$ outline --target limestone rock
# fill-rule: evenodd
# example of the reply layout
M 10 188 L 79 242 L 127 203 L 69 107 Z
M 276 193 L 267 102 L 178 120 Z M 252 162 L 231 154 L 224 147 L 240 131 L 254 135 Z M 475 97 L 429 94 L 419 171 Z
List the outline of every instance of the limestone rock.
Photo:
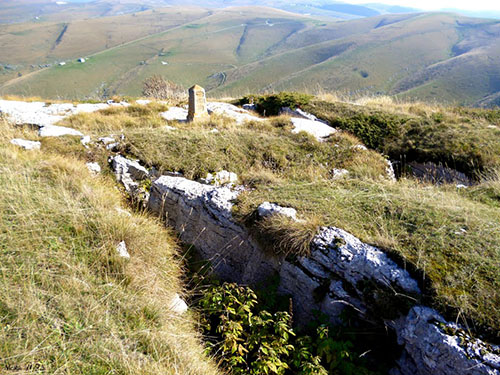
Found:
M 323 123 L 324 124 L 329 125 L 329 123 L 325 121 L 318 119 L 317 117 L 310 113 L 304 111 L 299 108 L 297 108 L 293 110 L 289 107 L 284 107 L 280 109 L 280 114 L 285 115 L 287 115 L 291 117 L 295 117 Z
M 117 246 L 116 249 L 120 257 L 130 259 L 130 255 L 128 252 L 127 247 L 125 241 L 121 241 Z
M 59 126 L 51 125 L 47 125 L 42 127 L 39 129 L 39 136 L 44 137 L 58 137 L 67 135 L 74 136 L 84 137 L 84 135 L 79 131 L 71 128 Z
M 79 104 L 76 106 L 71 103 L 59 103 L 48 105 L 44 102 L 30 102 L 18 101 L 0 100 L 0 113 L 6 115 L 11 122 L 17 125 L 32 125 L 38 127 L 53 125 L 67 116 L 83 112 L 93 112 L 102 109 L 109 108 L 108 104 L 101 103 L 95 104 Z
M 121 183 L 122 183 L 128 193 L 134 194 L 138 191 L 139 184 L 136 182 L 144 179 L 148 177 L 148 171 L 136 161 L 130 160 L 120 155 L 111 158 L 112 169 L 114 170 L 116 179 Z
M 347 176 L 349 173 L 349 171 L 345 169 L 336 169 L 336 168 L 332 170 L 332 178 L 336 179 Z
M 170 107 L 167 111 L 160 113 L 161 117 L 168 121 L 175 121 L 186 122 L 187 120 L 188 112 L 186 109 L 179 107 Z
M 110 136 L 108 137 L 102 137 L 98 139 L 99 142 L 105 145 L 107 145 L 111 143 L 115 142 L 115 141 L 114 137 Z
M 367 147 L 361 144 L 357 144 L 359 145 L 355 145 L 350 148 L 361 151 L 367 151 L 368 149 Z
M 91 141 L 91 137 L 87 135 L 88 136 L 84 136 L 81 138 L 81 142 L 83 146 L 87 147 L 88 145 Z
M 230 185 L 234 184 L 238 182 L 238 177 L 235 173 L 224 170 L 211 174 L 213 173 L 208 173 L 206 178 L 201 181 L 204 183 L 213 185 L 217 186 Z
M 181 315 L 187 311 L 188 307 L 185 301 L 176 293 L 172 299 L 169 304 L 169 309 L 175 313 Z
M 396 330 L 399 342 L 404 348 L 403 356 L 399 361 L 399 368 L 393 371 L 393 374 L 410 375 L 416 374 L 423 375 L 443 375 L 456 374 L 479 375 L 500 375 L 500 348 L 487 345 L 480 340 L 468 337 L 465 330 L 461 329 L 457 325 L 446 322 L 443 317 L 431 308 L 415 305 L 406 317 L 400 320 L 397 324 Z M 448 333 L 444 330 L 446 326 Z
M 87 162 L 86 165 L 89 171 L 92 173 L 97 175 L 98 174 L 101 172 L 101 168 L 99 164 L 95 162 Z
M 297 213 L 294 208 L 286 207 L 282 207 L 276 204 L 268 202 L 264 202 L 258 206 L 257 211 L 260 217 L 265 217 L 277 214 L 288 217 L 294 220 L 297 220 Z
M 36 150 L 40 149 L 41 145 L 41 143 L 37 141 L 31 141 L 17 138 L 11 140 L 10 143 L 18 146 L 26 150 Z
M 304 131 L 312 135 L 318 139 L 318 140 L 322 140 L 327 137 L 337 132 L 337 130 L 326 124 L 322 122 L 301 118 L 292 118 L 291 120 L 294 127 L 292 131 L 294 133 L 298 133 Z
M 153 212 L 165 217 L 168 223 L 175 228 L 184 242 L 192 244 L 199 250 L 202 257 L 210 261 L 214 270 L 222 279 L 240 282 L 250 282 L 263 281 L 277 269 L 277 259 L 260 251 L 245 228 L 235 222 L 232 216 L 232 209 L 239 192 L 228 188 L 203 184 L 180 177 L 168 176 L 162 176 L 153 182 L 148 207 Z
M 228 117 L 234 119 L 239 125 L 247 121 L 262 121 L 262 119 L 250 113 L 246 110 L 238 107 L 234 105 L 228 103 L 218 102 L 210 102 L 207 104 L 208 112 L 211 114 L 215 114 Z

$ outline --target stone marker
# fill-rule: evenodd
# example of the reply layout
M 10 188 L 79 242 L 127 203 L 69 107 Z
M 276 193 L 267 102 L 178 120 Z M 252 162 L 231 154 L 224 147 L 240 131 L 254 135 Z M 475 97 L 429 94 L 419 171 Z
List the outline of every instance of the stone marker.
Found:
M 189 89 L 189 105 L 187 121 L 192 121 L 197 118 L 208 116 L 207 106 L 206 99 L 205 91 L 200 85 L 195 85 Z

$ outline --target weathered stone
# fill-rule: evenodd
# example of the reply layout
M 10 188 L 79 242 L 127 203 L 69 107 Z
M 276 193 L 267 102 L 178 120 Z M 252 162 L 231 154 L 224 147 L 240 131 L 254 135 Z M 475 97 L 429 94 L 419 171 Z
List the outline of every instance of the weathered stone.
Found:
M 175 313 L 180 315 L 184 313 L 188 310 L 188 307 L 185 301 L 176 293 L 173 297 L 169 304 L 169 309 Z
M 282 207 L 276 204 L 268 202 L 265 202 L 258 206 L 257 211 L 260 217 L 265 217 L 277 214 L 291 218 L 294 220 L 297 220 L 297 213 L 294 208 L 286 207 Z
M 79 131 L 71 128 L 59 126 L 51 125 L 47 125 L 42 127 L 39 129 L 39 136 L 44 137 L 58 137 L 67 135 L 71 136 L 75 136 L 84 137 L 84 135 Z
M 133 161 L 123 157 L 120 155 L 111 158 L 112 167 L 115 172 L 115 176 L 118 182 L 122 183 L 128 193 L 135 194 L 138 192 L 139 185 L 137 181 L 143 180 L 148 177 L 148 171 L 136 161 Z
M 396 323 L 396 330 L 399 342 L 404 348 L 404 354 L 398 362 L 399 368 L 393 370 L 392 374 L 411 375 L 415 374 L 424 375 L 447 375 L 456 374 L 479 375 L 500 375 L 500 348 L 487 345 L 480 340 L 472 338 L 462 329 L 455 324 L 447 323 L 443 317 L 434 310 L 427 307 L 417 306 L 412 308 L 408 315 Z M 453 333 L 449 335 L 446 331 Z
M 294 321 L 307 322 L 313 310 L 319 310 L 329 315 L 331 322 L 341 323 L 340 314 L 347 305 L 358 313 L 359 317 L 371 322 L 377 322 L 395 330 L 399 341 L 403 348 L 403 354 L 392 374 L 411 375 L 485 374 L 490 375 L 500 375 L 500 349 L 491 347 L 472 337 L 464 344 L 457 333 L 445 333 L 444 327 L 458 329 L 456 325 L 447 322 L 434 310 L 419 306 L 411 308 L 408 313 L 400 311 L 400 318 L 375 315 L 371 304 L 380 291 L 410 299 L 421 293 L 416 281 L 382 251 L 361 241 L 357 238 L 339 228 L 323 227 L 311 243 L 311 254 L 307 257 L 299 257 L 293 262 L 267 254 L 253 242 L 246 229 L 235 222 L 231 213 L 234 200 L 239 193 L 228 188 L 205 185 L 180 177 L 162 176 L 153 183 L 148 206 L 152 211 L 162 215 L 180 234 L 181 240 L 195 245 L 204 259 L 211 261 L 214 271 L 223 279 L 250 284 L 265 280 L 278 271 L 280 278 L 279 293 L 292 296 Z M 372 294 L 364 288 L 364 284 L 375 285 L 376 293 Z
M 162 176 L 153 182 L 148 207 L 152 211 L 165 217 L 169 224 L 178 231 L 182 240 L 195 246 L 200 252 L 204 259 L 211 261 L 212 266 L 217 274 L 224 279 L 239 282 L 246 282 L 253 283 L 264 280 L 273 274 L 278 268 L 278 260 L 274 257 L 263 253 L 253 241 L 246 229 L 233 220 L 231 212 L 235 200 L 239 193 L 226 187 L 218 187 L 203 184 L 180 177 Z
M 239 125 L 247 121 L 263 121 L 262 119 L 250 113 L 246 110 L 238 107 L 229 103 L 217 102 L 209 102 L 207 105 L 208 112 L 211 114 L 215 114 L 228 117 L 235 120 Z
M 41 143 L 37 141 L 31 141 L 17 138 L 11 140 L 10 143 L 18 146 L 26 150 L 36 150 L 40 149 L 41 145 Z
M 349 171 L 345 169 L 336 169 L 336 168 L 332 170 L 332 178 L 336 179 L 339 178 L 347 176 L 349 173 Z
M 292 118 L 291 120 L 294 127 L 292 131 L 294 133 L 298 133 L 302 131 L 306 132 L 314 136 L 320 141 L 329 136 L 337 132 L 337 130 L 326 124 L 322 122 L 301 118 Z
M 207 106 L 206 99 L 205 90 L 201 86 L 195 85 L 189 89 L 189 106 L 187 120 L 192 122 L 194 119 L 201 118 L 208 116 Z
M 221 186 L 229 184 L 234 184 L 238 182 L 238 177 L 235 173 L 224 170 L 223 170 L 213 174 L 208 172 L 207 176 L 202 182 L 207 184 L 211 184 L 215 186 Z
M 101 168 L 99 164 L 95 162 L 87 162 L 86 165 L 89 171 L 94 174 L 98 174 L 101 172 Z
M 125 258 L 129 259 L 130 258 L 130 254 L 128 252 L 127 247 L 125 241 L 121 241 L 117 246 L 116 249 L 118 253 L 119 256 Z

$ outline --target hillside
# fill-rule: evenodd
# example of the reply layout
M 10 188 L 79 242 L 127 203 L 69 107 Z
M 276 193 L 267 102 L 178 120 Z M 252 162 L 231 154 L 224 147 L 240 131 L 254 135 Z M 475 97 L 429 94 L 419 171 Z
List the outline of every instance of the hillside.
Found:
M 103 95 L 140 95 L 142 80 L 154 74 L 159 74 L 184 86 L 197 82 L 202 84 L 214 95 L 220 96 L 287 89 L 342 92 L 347 95 L 386 94 L 408 99 L 418 99 L 474 105 L 493 104 L 500 88 L 499 66 L 500 22 L 470 18 L 444 13 L 392 14 L 338 22 L 290 13 L 269 8 L 245 7 L 213 10 L 169 8 L 116 17 L 76 21 L 67 24 L 55 23 L 9 25 L 0 27 L 3 32 L 0 41 L 3 48 L 9 48 L 13 52 L 1 60 L 4 68 L 0 75 L 0 93 L 57 98 L 96 98 Z M 56 65 L 45 69 L 29 68 L 28 64 L 53 62 L 68 60 L 65 66 Z M 90 59 L 84 64 L 77 63 L 75 59 L 84 56 Z M 90 44 L 81 42 L 89 39 L 94 41 Z
M 209 103 L 212 115 L 189 124 L 184 121 L 187 111 L 172 104 L 143 101 L 93 105 L 53 104 L 0 101 L 2 136 L 2 207 L 3 271 L 10 276 L 2 279 L 0 318 L 8 323 L 0 333 L 0 365 L 10 373 L 33 370 L 51 372 L 61 367 L 75 373 L 120 371 L 129 374 L 159 373 L 214 374 L 218 372 L 203 354 L 193 325 L 204 334 L 203 341 L 223 370 L 234 374 L 266 368 L 269 374 L 314 373 L 379 375 L 395 368 L 403 374 L 424 374 L 432 369 L 443 375 L 451 367 L 456 374 L 474 365 L 474 375 L 496 373 L 500 347 L 482 342 L 499 343 L 499 218 L 500 111 L 395 102 L 388 98 L 348 103 L 325 97 L 283 93 L 269 96 L 255 95 L 232 101 L 239 104 L 253 100 L 262 117 L 224 103 Z M 466 186 L 453 181 L 436 183 L 412 176 L 412 162 L 442 164 L 470 176 Z M 318 121 L 278 114 L 279 108 L 299 105 L 335 127 Z M 169 306 L 175 292 L 184 295 L 190 307 L 186 315 L 178 316 Z M 25 150 L 8 143 L 13 137 L 41 141 L 40 150 Z M 386 156 L 406 161 L 396 180 L 390 171 Z M 231 184 L 207 178 L 224 170 L 236 173 Z M 124 259 L 116 245 L 125 240 L 130 259 Z M 89 173 L 85 162 L 97 162 L 103 172 Z M 50 131 L 69 131 L 70 136 L 46 136 Z M 189 284 L 189 293 L 182 293 L 180 277 Z M 314 129 L 318 126 L 329 134 L 320 136 Z M 177 247 L 173 230 L 185 246 Z M 326 316 L 318 319 L 315 308 Z M 33 115 L 22 115 L 30 107 Z
M 34 131 L 13 126 L 0 117 L 0 188 L 3 193 L 0 199 L 0 323 L 0 372 L 4 374 L 37 373 L 107 374 L 111 373 L 136 374 L 180 373 L 185 374 L 217 374 L 215 367 L 202 353 L 203 349 L 190 317 L 177 315 L 168 305 L 175 293 L 182 293 L 181 266 L 177 256 L 179 249 L 174 236 L 154 219 L 129 208 L 109 175 L 93 176 L 84 164 L 89 156 L 79 141 L 39 138 Z M 42 141 L 41 151 L 25 151 L 10 143 L 17 136 Z M 125 242 L 130 259 L 119 256 L 116 247 L 121 241 Z M 104 165 L 102 158 L 95 154 L 92 159 Z

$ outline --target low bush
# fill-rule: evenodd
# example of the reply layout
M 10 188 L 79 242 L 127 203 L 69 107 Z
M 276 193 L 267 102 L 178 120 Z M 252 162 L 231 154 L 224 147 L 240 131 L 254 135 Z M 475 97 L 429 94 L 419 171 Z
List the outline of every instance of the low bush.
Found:
M 325 375 L 329 374 L 348 375 L 366 375 L 375 373 L 368 369 L 365 362 L 355 348 L 352 339 L 340 328 L 334 328 L 324 323 L 317 323 L 310 326 L 308 332 L 300 333 L 292 327 L 292 316 L 290 311 L 277 311 L 273 313 L 261 308 L 257 295 L 251 288 L 230 283 L 220 285 L 210 286 L 204 292 L 199 304 L 202 313 L 201 328 L 209 341 L 207 345 L 212 353 L 218 355 L 223 365 L 232 375 L 243 374 L 260 375 L 264 374 L 283 375 L 291 374 L 304 375 Z
M 289 107 L 293 109 L 307 105 L 313 98 L 313 96 L 301 93 L 293 92 L 281 92 L 277 94 L 264 95 L 259 96 L 253 95 L 246 96 L 239 100 L 239 105 L 252 103 L 256 105 L 256 108 L 259 113 L 265 116 L 275 116 L 279 115 L 280 111 L 283 107 Z

